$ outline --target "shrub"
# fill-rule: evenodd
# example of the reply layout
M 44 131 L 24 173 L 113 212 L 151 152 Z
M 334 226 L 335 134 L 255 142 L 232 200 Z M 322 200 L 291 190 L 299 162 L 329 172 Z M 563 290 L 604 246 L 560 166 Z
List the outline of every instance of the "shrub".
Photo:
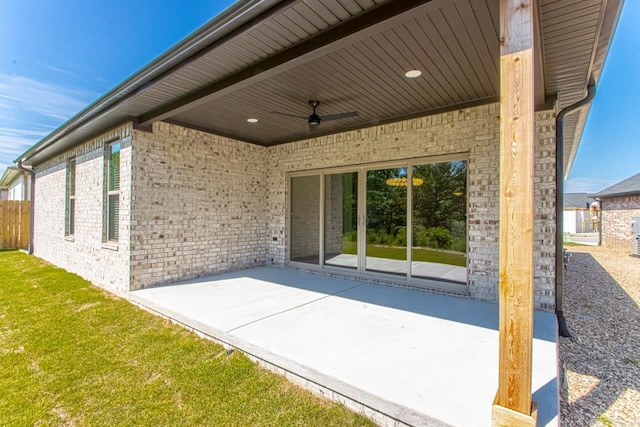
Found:
M 450 248 L 452 239 L 451 236 L 451 232 L 447 229 L 440 227 L 432 227 L 426 231 L 427 237 L 427 246 L 435 248 L 447 249 Z
M 353 230 L 343 233 L 343 235 L 342 240 L 346 242 L 357 242 L 357 230 Z

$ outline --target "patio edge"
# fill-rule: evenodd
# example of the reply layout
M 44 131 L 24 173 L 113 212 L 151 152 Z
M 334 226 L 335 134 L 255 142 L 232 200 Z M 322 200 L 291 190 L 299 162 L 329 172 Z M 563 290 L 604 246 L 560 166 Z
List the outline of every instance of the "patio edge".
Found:
M 422 413 L 418 413 L 411 409 L 398 404 L 389 402 L 379 397 L 349 385 L 336 378 L 325 375 L 250 344 L 227 333 L 149 301 L 132 293 L 128 293 L 128 301 L 139 308 L 166 319 L 194 333 L 199 336 L 217 343 L 228 349 L 235 349 L 245 354 L 248 358 L 259 366 L 284 377 L 299 386 L 318 396 L 343 405 L 352 411 L 367 417 L 378 425 L 388 427 L 420 426 L 441 427 L 450 427 L 450 425 Z

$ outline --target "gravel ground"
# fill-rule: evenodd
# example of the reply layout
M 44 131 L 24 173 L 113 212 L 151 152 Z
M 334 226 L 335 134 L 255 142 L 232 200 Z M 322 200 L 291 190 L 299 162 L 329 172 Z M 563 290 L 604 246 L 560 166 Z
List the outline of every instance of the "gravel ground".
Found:
M 640 258 L 631 257 L 626 253 L 599 247 L 567 247 L 572 255 L 565 273 L 565 300 L 564 313 L 573 338 L 560 338 L 560 363 L 564 370 L 560 398 L 562 426 L 640 426 Z

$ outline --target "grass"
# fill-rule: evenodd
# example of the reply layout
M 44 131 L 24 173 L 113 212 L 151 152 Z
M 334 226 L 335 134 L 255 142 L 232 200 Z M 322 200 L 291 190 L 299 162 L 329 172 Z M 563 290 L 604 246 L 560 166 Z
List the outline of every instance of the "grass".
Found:
M 33 257 L 14 251 L 0 254 L 0 426 L 50 425 L 170 426 L 241 425 L 373 425 L 370 421 L 340 406 L 318 398 L 281 377 L 260 368 L 239 352 L 228 355 L 222 347 L 142 310 L 91 285 L 86 281 Z
M 424 261 L 466 267 L 466 260 L 464 254 L 433 250 L 422 248 L 413 248 L 413 261 Z M 368 244 L 366 250 L 366 256 L 402 260 L 406 260 L 406 248 L 380 245 L 374 245 Z M 357 242 L 343 242 L 343 253 L 348 254 L 357 254 Z
M 601 423 L 603 425 L 607 427 L 613 427 L 614 425 L 612 421 L 608 417 L 603 414 L 602 414 L 597 417 L 597 421 Z
M 564 243 L 563 241 L 563 246 L 589 246 L 587 245 L 573 242 L 569 242 L 565 241 Z

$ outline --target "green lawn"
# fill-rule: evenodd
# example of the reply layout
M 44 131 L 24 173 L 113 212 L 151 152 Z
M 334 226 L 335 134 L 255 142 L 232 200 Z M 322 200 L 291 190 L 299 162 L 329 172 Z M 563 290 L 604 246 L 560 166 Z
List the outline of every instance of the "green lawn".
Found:
M 459 266 L 466 266 L 466 260 L 464 254 L 439 251 L 421 248 L 413 248 L 413 261 L 424 261 Z M 406 248 L 398 247 L 367 244 L 367 256 L 391 259 L 406 260 Z M 343 242 L 343 253 L 350 254 L 356 254 L 357 242 Z
M 260 368 L 237 351 L 228 356 L 223 348 L 94 287 L 84 280 L 33 257 L 14 251 L 0 253 L 0 426 L 63 425 L 129 426 L 282 425 L 318 426 L 373 425 L 370 421 L 349 411 L 343 407 L 318 398 L 278 376 Z

